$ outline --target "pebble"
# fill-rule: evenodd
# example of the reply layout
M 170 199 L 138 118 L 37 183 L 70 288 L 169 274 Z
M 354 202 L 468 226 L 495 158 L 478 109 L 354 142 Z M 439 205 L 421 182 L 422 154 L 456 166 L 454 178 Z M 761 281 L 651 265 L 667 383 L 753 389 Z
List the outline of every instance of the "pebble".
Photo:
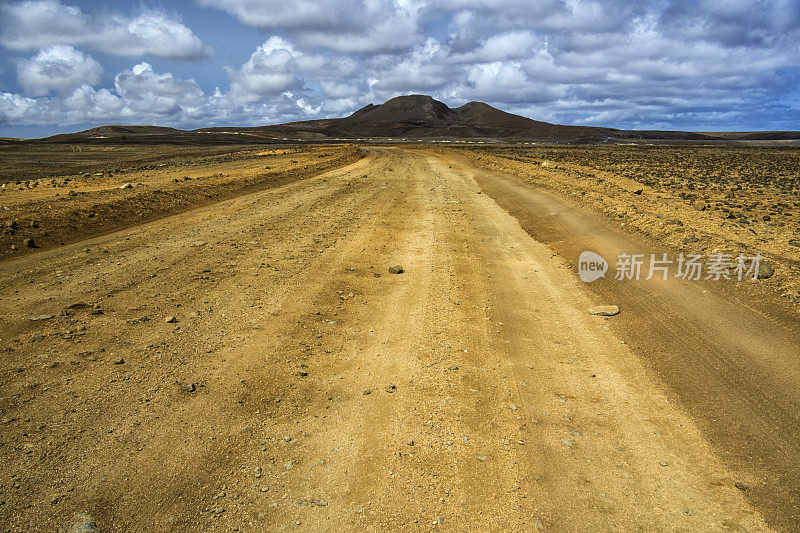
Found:
M 396 385 L 394 383 L 390 383 L 385 387 L 386 392 L 390 393 L 394 393 L 397 389 Z
M 691 244 L 699 241 L 699 237 L 698 239 L 694 234 L 689 234 L 682 240 L 683 244 Z
M 121 189 L 128 189 L 133 187 L 134 186 L 130 183 L 125 183 L 118 188 Z
M 165 318 L 165 322 L 168 323 L 177 323 L 178 321 L 176 317 L 174 316 L 168 316 Z
M 592 306 L 588 308 L 588 312 L 593 315 L 604 316 L 614 316 L 620 313 L 619 307 L 615 305 L 600 305 L 596 306 Z
M 84 513 L 76 513 L 73 517 L 70 525 L 66 532 L 67 533 L 101 533 L 101 532 L 92 516 Z
M 693 203 L 693 208 L 698 211 L 704 211 L 706 210 L 706 206 L 705 202 L 698 200 Z
M 491 459 L 489 456 L 485 455 L 479 455 L 475 458 L 479 461 L 482 462 L 486 462 L 490 460 Z
M 738 480 L 734 482 L 734 486 L 738 489 L 742 491 L 748 491 L 750 487 L 749 484 L 743 481 L 739 480 Z
M 562 438 L 561 441 L 562 444 L 568 447 L 572 447 L 574 443 L 570 440 L 566 438 Z
M 23 242 L 24 246 L 28 248 L 36 248 L 37 246 L 33 238 L 26 238 Z
M 509 406 L 510 409 L 514 411 L 518 410 L 518 406 L 513 403 L 510 403 Z
M 120 357 L 113 361 L 115 365 L 120 365 L 125 363 L 124 358 L 120 356 Z
M 31 321 L 35 321 L 48 320 L 54 318 L 54 315 L 48 315 L 44 314 L 46 315 L 41 315 L 35 316 L 30 318 Z
M 773 276 L 775 271 L 774 267 L 767 263 L 760 263 L 758 270 L 757 279 L 767 279 Z
M 390 274 L 401 274 L 405 271 L 404 270 L 402 266 L 398 264 L 390 266 L 388 270 Z

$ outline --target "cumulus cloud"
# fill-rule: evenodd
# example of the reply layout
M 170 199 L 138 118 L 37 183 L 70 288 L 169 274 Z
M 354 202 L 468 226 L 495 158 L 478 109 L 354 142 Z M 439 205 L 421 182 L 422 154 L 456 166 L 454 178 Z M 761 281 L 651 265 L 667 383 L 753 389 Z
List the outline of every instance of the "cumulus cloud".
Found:
M 800 4 L 793 0 L 665 0 L 638 2 L 623 0 L 440 0 L 436 2 L 425 0 L 194 0 L 204 16 L 231 18 L 225 24 L 239 23 L 265 32 L 264 41 L 254 49 L 231 38 L 230 47 L 241 58 L 229 66 L 217 64 L 196 79 L 209 86 L 205 92 L 195 81 L 157 72 L 139 56 L 153 55 L 177 59 L 202 58 L 208 51 L 197 36 L 176 18 L 158 10 L 144 10 L 133 16 L 87 14 L 64 0 L 31 0 L 0 4 L 0 44 L 17 51 L 34 50 L 35 56 L 17 62 L 20 89 L 0 96 L 0 119 L 4 124 L 43 121 L 111 120 L 201 125 L 219 123 L 260 124 L 344 115 L 370 102 L 378 103 L 399 94 L 426 93 L 455 106 L 475 99 L 540 120 L 621 127 L 727 128 L 797 128 L 800 68 Z M 90 57 L 77 49 L 134 55 L 137 65 L 115 76 L 113 87 L 99 87 L 102 77 Z M 70 49 L 49 60 L 40 56 L 56 44 Z
M 20 61 L 17 66 L 19 82 L 28 96 L 39 96 L 47 94 L 54 90 L 63 94 L 83 84 L 94 85 L 99 83 L 103 70 L 102 66 L 92 58 L 70 46 L 62 45 L 54 45 L 39 52 L 29 59 Z
M 129 69 L 118 74 L 115 78 L 116 93 L 125 100 L 129 108 L 134 112 L 162 114 L 177 114 L 183 112 L 189 112 L 203 103 L 205 98 L 204 92 L 193 79 L 183 80 L 176 78 L 170 73 L 159 74 L 155 72 L 150 64 L 142 62 Z
M 200 5 L 221 9 L 231 14 L 244 24 L 270 31 L 281 30 L 301 45 L 313 48 L 322 47 L 345 53 L 375 53 L 400 52 L 421 41 L 415 9 L 393 0 L 297 0 L 289 3 L 284 0 L 197 0 Z
M 76 123 L 105 121 L 137 123 L 181 124 L 193 120 L 212 116 L 216 113 L 208 109 L 209 104 L 213 99 L 208 97 L 193 79 L 184 80 L 177 78 L 172 74 L 155 72 L 150 64 L 142 62 L 116 75 L 113 89 L 103 88 L 98 89 L 86 84 L 80 84 L 60 95 L 31 98 L 12 93 L 0 93 L 0 124 L 16 123 L 30 125 L 61 123 Z M 216 100 L 222 111 L 225 102 Z
M 118 14 L 91 16 L 84 13 L 79 7 L 64 4 L 57 0 L 26 0 L 19 2 L 11 2 L 0 5 L 0 44 L 14 50 L 28 50 L 60 44 L 84 47 L 110 54 L 126 56 L 150 55 L 183 60 L 195 60 L 211 56 L 212 52 L 196 35 L 175 16 L 170 15 L 163 11 L 148 9 L 133 17 Z

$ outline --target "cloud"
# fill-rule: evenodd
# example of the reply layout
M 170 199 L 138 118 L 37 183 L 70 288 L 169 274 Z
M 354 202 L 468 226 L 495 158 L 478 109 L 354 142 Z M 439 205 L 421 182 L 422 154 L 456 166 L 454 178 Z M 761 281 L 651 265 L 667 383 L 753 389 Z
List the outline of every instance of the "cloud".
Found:
M 289 2 L 282 0 L 197 0 L 200 5 L 223 10 L 236 17 L 241 23 L 272 32 L 279 30 L 304 47 L 313 48 L 326 48 L 337 52 L 367 54 L 400 52 L 423 40 L 419 33 L 419 29 L 414 9 L 404 7 L 402 2 L 390 0 L 300 0 Z
M 176 17 L 159 10 L 147 9 L 133 17 L 116 14 L 92 16 L 83 13 L 79 7 L 63 4 L 58 0 L 27 0 L 20 2 L 11 2 L 0 5 L 0 44 L 11 49 L 21 51 L 46 47 L 56 44 L 79 46 L 114 55 L 131 56 L 151 55 L 180 60 L 196 60 L 212 56 L 212 50 Z
M 454 106 L 475 99 L 540 120 L 625 127 L 699 127 L 710 124 L 717 128 L 797 127 L 800 71 L 800 4 L 794 0 L 666 0 L 635 2 L 624 0 L 542 0 L 511 3 L 506 0 L 318 0 L 195 0 L 200 16 L 219 17 L 223 11 L 233 17 L 224 26 L 238 22 L 266 33 L 259 47 L 242 49 L 244 39 L 227 39 L 226 57 L 240 57 L 230 67 L 215 63 L 196 78 L 203 84 L 220 87 L 205 91 L 196 81 L 154 71 L 143 55 L 193 60 L 210 52 L 178 16 L 147 8 L 132 15 L 85 13 L 65 0 L 0 2 L 0 43 L 13 50 L 32 50 L 33 57 L 16 61 L 19 86 L 0 98 L 0 120 L 7 124 L 116 120 L 178 124 L 258 124 L 345 115 L 369 102 L 378 103 L 399 94 L 427 93 Z M 114 85 L 102 87 L 103 77 L 86 50 L 133 56 L 135 66 L 114 76 Z M 57 44 L 69 50 L 49 61 L 41 55 Z
M 26 94 L 30 96 L 39 96 L 47 94 L 54 90 L 62 93 L 66 93 L 83 84 L 95 85 L 99 83 L 103 70 L 102 66 L 92 58 L 70 46 L 62 45 L 53 45 L 39 52 L 29 59 L 20 61 L 17 66 L 18 79 Z
M 297 91 L 302 90 L 304 83 L 298 75 L 300 61 L 304 60 L 303 54 L 298 53 L 292 45 L 279 37 L 271 37 L 254 51 L 247 62 L 237 69 L 230 71 L 232 79 L 230 92 L 232 100 L 242 103 L 254 103 L 269 97 L 280 95 L 288 91 Z
M 150 64 L 142 62 L 127 70 L 119 73 L 115 78 L 116 93 L 126 102 L 128 108 L 134 112 L 167 115 L 186 113 L 202 105 L 205 100 L 204 92 L 194 80 L 182 80 L 174 77 L 171 73 L 159 74 L 155 72 Z

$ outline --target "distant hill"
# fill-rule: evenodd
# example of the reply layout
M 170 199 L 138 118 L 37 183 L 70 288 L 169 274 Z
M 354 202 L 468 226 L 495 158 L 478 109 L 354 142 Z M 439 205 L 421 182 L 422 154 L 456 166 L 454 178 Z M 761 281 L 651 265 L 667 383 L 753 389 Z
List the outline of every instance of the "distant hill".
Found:
M 481 102 L 471 102 L 453 109 L 427 95 L 410 95 L 393 98 L 380 105 L 370 104 L 343 118 L 324 119 L 254 127 L 213 127 L 188 131 L 156 126 L 102 126 L 71 134 L 56 135 L 42 140 L 46 142 L 103 142 L 215 144 L 230 143 L 268 143 L 292 141 L 314 141 L 363 139 L 428 140 L 465 140 L 470 139 L 491 141 L 598 142 L 647 140 L 678 142 L 706 141 L 791 140 L 800 139 L 800 132 L 758 132 L 724 133 L 624 130 L 600 127 L 559 125 L 535 120 L 503 111 Z

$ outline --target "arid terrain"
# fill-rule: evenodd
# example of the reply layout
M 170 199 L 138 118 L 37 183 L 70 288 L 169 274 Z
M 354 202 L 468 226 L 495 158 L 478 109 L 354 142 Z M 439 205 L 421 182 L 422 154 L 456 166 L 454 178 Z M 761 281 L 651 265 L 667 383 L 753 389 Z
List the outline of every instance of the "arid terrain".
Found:
M 104 532 L 155 531 L 795 531 L 800 517 L 800 154 L 797 148 L 728 146 L 505 145 L 223 145 L 10 143 L 0 147 L 0 511 L 0 532 L 59 531 L 83 520 Z M 764 256 L 762 280 L 614 279 L 614 264 L 620 254 L 740 254 Z M 612 263 L 606 277 L 587 284 L 578 278 L 578 255 L 587 249 Z M 590 314 L 596 305 L 618 305 L 615 317 Z

